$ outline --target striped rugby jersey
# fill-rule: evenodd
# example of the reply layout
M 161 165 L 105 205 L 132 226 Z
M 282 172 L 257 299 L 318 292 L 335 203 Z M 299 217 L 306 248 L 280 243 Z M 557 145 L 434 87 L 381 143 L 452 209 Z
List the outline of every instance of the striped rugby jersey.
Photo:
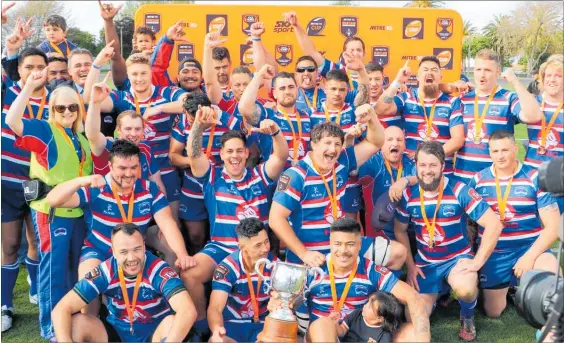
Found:
M 340 312 L 340 319 L 344 319 L 353 311 L 362 307 L 368 301 L 369 295 L 378 290 L 390 293 L 396 284 L 398 280 L 387 268 L 375 264 L 371 261 L 362 257 L 358 257 L 357 260 L 358 267 Z M 322 317 L 328 317 L 334 310 L 330 278 L 327 262 L 331 260 L 331 254 L 326 254 L 326 262 L 321 267 L 325 275 L 320 284 L 315 286 L 308 292 L 307 297 L 308 306 L 310 313 L 310 322 Z M 335 287 L 338 301 L 341 298 L 348 278 L 351 272 L 344 275 L 335 275 Z M 309 286 L 313 281 L 313 276 L 309 275 L 306 286 Z
M 529 143 L 524 162 L 524 164 L 537 168 L 544 162 L 550 161 L 556 157 L 560 157 L 564 156 L 564 108 L 560 109 L 559 114 L 554 114 L 559 104 L 545 103 L 543 115 L 545 116 L 546 124 L 547 126 L 553 115 L 557 115 L 557 116 L 551 129 L 547 134 L 545 143 L 546 153 L 543 155 L 538 153 L 538 148 L 541 142 L 541 134 L 542 122 L 540 121 L 534 124 L 528 124 L 527 127 Z M 535 97 L 540 105 L 542 102 L 542 96 L 539 95 Z
M 387 115 L 383 115 L 379 114 L 378 118 L 382 126 L 385 128 L 392 126 L 396 126 L 402 129 L 404 129 L 405 124 L 403 116 L 400 114 L 396 113 L 396 114 Z M 376 108 L 376 103 L 370 103 L 370 105 L 374 108 Z
M 1 129 L 2 133 L 1 144 L 2 148 L 0 153 L 2 161 L 1 166 L 1 172 L 2 188 L 6 187 L 13 190 L 22 191 L 22 185 L 23 181 L 29 180 L 29 172 L 31 152 L 19 148 L 16 144 L 16 139 L 18 138 L 6 123 L 6 116 L 12 104 L 21 91 L 21 82 L 14 82 L 7 77 L 3 77 L 4 83 L 2 86 L 6 90 L 2 103 Z M 30 97 L 29 102 L 33 111 L 33 118 L 38 114 L 42 98 Z M 46 96 L 46 100 L 43 111 L 42 119 L 47 121 L 49 114 L 49 98 L 50 94 L 45 87 Z M 26 106 L 24 111 L 23 118 L 29 119 L 30 115 Z
M 330 227 L 334 220 L 332 210 L 331 203 L 322 179 L 313 166 L 310 153 L 294 166 L 286 170 L 280 177 L 273 201 L 278 203 L 292 212 L 288 219 L 296 235 L 308 250 L 317 251 L 326 255 L 329 251 L 329 239 Z M 346 187 L 350 172 L 357 168 L 356 157 L 353 146 L 342 150 L 335 165 L 336 181 L 336 195 L 338 207 L 337 214 L 338 218 L 344 217 L 343 206 L 340 201 L 345 194 Z M 302 263 L 292 250 L 287 249 L 287 261 L 293 263 Z M 333 177 L 331 171 L 324 176 L 333 194 Z
M 103 293 L 106 297 L 109 314 L 107 320 L 117 331 L 122 341 L 131 342 L 144 342 L 151 336 L 162 319 L 173 313 L 168 302 L 170 298 L 182 291 L 187 290 L 175 270 L 160 259 L 149 252 L 146 252 L 141 281 L 134 313 L 133 334 L 130 333 L 130 323 L 119 281 L 118 264 L 113 256 L 91 271 L 74 286 L 74 291 L 84 302 L 89 303 Z M 131 304 L 135 286 L 136 278 L 129 279 L 125 277 L 125 284 Z
M 533 244 L 542 231 L 542 224 L 538 213 L 539 209 L 556 203 L 555 199 L 548 193 L 540 190 L 538 183 L 538 171 L 532 167 L 520 163 L 514 175 L 508 200 L 506 205 L 504 219 L 506 221 L 496 246 L 497 250 L 511 250 Z M 499 217 L 499 210 L 494 171 L 494 167 L 490 166 L 476 174 L 468 185 L 476 190 L 490 206 Z M 500 178 L 501 198 L 504 194 L 510 178 Z M 478 236 L 481 238 L 485 229 L 479 225 Z
M 175 168 L 171 166 L 168 156 L 170 144 L 170 138 L 172 129 L 179 114 L 161 113 L 153 116 L 145 122 L 145 138 L 153 150 L 154 156 L 159 164 L 159 168 L 163 175 L 173 172 Z M 148 107 L 152 107 L 171 102 L 177 101 L 185 91 L 183 89 L 175 87 L 161 87 L 152 85 L 152 96 L 146 99 L 139 99 L 139 108 L 142 115 Z M 110 94 L 114 104 L 114 108 L 120 113 L 126 110 L 136 110 L 134 94 L 132 88 L 127 91 L 117 91 Z
M 111 252 L 111 231 L 117 225 L 124 222 L 112 191 L 111 186 L 112 179 L 109 173 L 105 176 L 106 184 L 101 191 L 101 188 L 82 187 L 77 192 L 80 200 L 79 207 L 84 210 L 85 220 L 89 228 L 83 245 L 105 252 Z M 134 186 L 134 208 L 133 212 L 132 223 L 139 226 L 141 233 L 145 235 L 149 226 L 149 224 L 154 215 L 169 205 L 164 195 L 158 188 L 156 184 L 150 181 L 141 179 L 137 179 Z M 126 197 L 120 196 L 121 201 L 125 214 L 128 215 L 129 205 L 129 196 Z
M 404 127 L 406 135 L 406 151 L 409 153 L 414 153 L 427 136 L 428 129 L 425 116 L 430 117 L 432 107 L 435 102 L 434 100 L 425 100 L 425 115 L 423 112 L 418 94 L 418 88 L 412 88 L 409 92 L 401 93 L 393 98 L 397 109 L 396 114 L 402 114 L 404 121 Z M 450 130 L 454 127 L 463 124 L 461 111 L 460 100 L 447 94 L 440 92 L 439 96 L 436 102 L 434 117 L 432 121 L 432 127 L 430 131 L 430 137 L 434 140 L 444 144 L 451 138 Z M 445 162 L 445 168 L 444 173 L 447 175 L 453 172 L 453 157 L 447 156 Z
M 223 311 L 223 317 L 225 321 L 242 322 L 240 323 L 253 321 L 254 311 L 251 299 L 247 276 L 247 272 L 243 265 L 243 258 L 241 250 L 237 249 L 223 260 L 216 268 L 213 276 L 212 287 L 212 291 L 223 291 L 229 294 L 226 305 Z M 261 280 L 261 288 L 257 291 L 257 284 L 260 278 L 254 270 L 251 272 L 250 276 L 260 312 L 259 316 L 261 323 L 269 313 L 267 307 L 270 298 L 267 283 L 270 285 L 271 269 L 265 266 L 262 273 L 266 278 Z M 266 258 L 270 261 L 279 261 L 270 252 Z
M 210 223 L 210 237 L 212 241 L 233 250 L 237 248 L 237 235 L 235 229 L 241 220 L 247 218 L 257 218 L 267 224 L 270 205 L 267 200 L 268 188 L 274 183 L 266 173 L 265 164 L 268 162 L 264 162 L 252 169 L 246 168 L 243 177 L 239 180 L 232 179 L 227 173 L 224 167 L 211 166 L 203 177 L 196 179 L 203 190 L 205 206 L 208 211 Z
M 463 183 L 444 176 L 444 193 L 436 219 L 435 238 L 435 248 L 428 247 L 429 239 L 429 233 L 421 213 L 419 185 L 417 184 L 404 190 L 402 197 L 396 209 L 396 219 L 405 224 L 411 221 L 415 227 L 418 253 L 415 257 L 415 262 L 418 267 L 444 262 L 463 254 L 472 254 L 467 234 L 467 215 L 475 222 L 489 209 L 488 205 L 476 191 Z M 423 197 L 428 221 L 432 222 L 436 207 L 438 194 Z
M 519 100 L 516 94 L 507 90 L 502 88 L 498 88 L 491 101 L 484 119 L 480 134 L 481 143 L 474 143 L 474 139 L 476 135 L 474 111 L 475 91 L 473 90 L 460 98 L 462 106 L 465 132 L 465 144 L 457 153 L 456 158 L 454 175 L 469 182 L 475 173 L 489 167 L 492 163 L 489 153 L 489 145 L 488 140 L 491 134 L 496 131 L 502 129 L 514 133 L 514 125 L 520 122 L 519 117 L 521 109 Z M 480 117 L 484 107 L 489 97 L 489 95 L 479 96 L 478 105 L 478 116 Z

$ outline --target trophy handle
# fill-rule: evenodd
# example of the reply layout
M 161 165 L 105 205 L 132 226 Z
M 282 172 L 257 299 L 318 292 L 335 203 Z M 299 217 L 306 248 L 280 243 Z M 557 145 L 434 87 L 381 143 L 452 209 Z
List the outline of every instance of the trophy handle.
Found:
M 261 265 L 264 264 L 266 268 L 271 268 L 273 264 L 271 261 L 266 258 L 260 258 L 255 264 L 255 272 L 260 276 L 264 283 L 267 287 L 267 289 L 266 293 L 270 292 L 271 286 L 266 280 L 265 276 L 261 273 L 260 268 Z
M 304 293 L 308 292 L 314 287 L 322 283 L 323 280 L 325 276 L 325 274 L 321 268 L 317 267 L 313 267 L 308 269 L 308 273 L 309 272 L 313 273 L 314 277 L 313 280 L 309 286 L 310 287 L 305 287 L 304 292 Z

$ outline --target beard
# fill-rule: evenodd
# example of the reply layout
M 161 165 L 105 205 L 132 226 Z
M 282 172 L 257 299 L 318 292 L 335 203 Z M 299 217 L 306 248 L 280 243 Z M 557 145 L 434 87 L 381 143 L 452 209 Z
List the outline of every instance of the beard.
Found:
M 217 78 L 218 78 L 218 82 L 221 84 L 225 84 L 228 83 L 229 79 L 228 74 L 219 74 Z
M 196 90 L 200 88 L 200 83 L 197 83 L 198 79 L 196 78 L 183 78 L 179 83 L 180 87 L 185 90 L 189 92 L 191 92 Z M 192 85 L 188 85 L 189 82 L 196 82 L 196 83 L 193 87 Z
M 279 104 L 284 107 L 290 107 L 295 105 L 296 101 L 296 99 L 292 99 L 294 100 L 283 101 L 285 100 L 280 100 Z
M 425 96 L 431 98 L 431 97 L 435 97 L 439 89 L 437 85 L 431 84 L 433 85 L 424 85 L 422 88 L 423 92 Z
M 421 187 L 424 191 L 432 191 L 436 190 L 439 186 L 442 179 L 442 173 L 441 173 L 429 183 L 425 183 L 422 178 L 420 178 L 419 174 L 417 174 L 417 178 L 419 183 Z

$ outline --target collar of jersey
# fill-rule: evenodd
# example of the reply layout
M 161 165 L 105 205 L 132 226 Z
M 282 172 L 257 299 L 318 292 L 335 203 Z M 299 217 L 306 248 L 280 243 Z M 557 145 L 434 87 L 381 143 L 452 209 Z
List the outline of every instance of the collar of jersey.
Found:
M 518 163 L 516 170 L 512 176 L 509 176 L 500 177 L 500 180 L 506 180 L 512 177 L 513 176 L 514 178 L 521 170 L 523 165 L 521 162 L 517 161 Z M 494 166 L 493 163 L 490 167 L 490 171 L 492 176 L 495 177 L 495 173 Z
M 225 166 L 223 166 L 222 169 L 222 174 L 224 174 L 228 176 L 230 181 L 234 183 L 238 182 L 242 182 L 245 178 L 247 174 L 247 168 L 244 169 L 244 173 L 240 180 L 239 178 L 238 180 L 231 177 L 227 172 Z M 225 180 L 225 177 L 224 178 Z

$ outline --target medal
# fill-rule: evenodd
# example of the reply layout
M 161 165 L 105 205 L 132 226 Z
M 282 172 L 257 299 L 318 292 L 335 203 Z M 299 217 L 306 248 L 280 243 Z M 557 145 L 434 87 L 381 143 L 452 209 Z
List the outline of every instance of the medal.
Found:
M 543 146 L 539 146 L 538 150 L 537 151 L 538 154 L 541 155 L 545 155 L 547 151 L 547 149 Z
M 348 174 L 352 177 L 356 177 L 358 174 L 358 169 L 356 169 L 352 171 Z
M 428 117 L 427 114 L 424 100 L 422 96 L 419 96 L 420 105 L 421 105 L 423 112 L 424 117 L 426 124 L 426 136 L 424 139 L 425 143 L 432 140 L 431 135 L 433 124 L 432 124 L 434 117 L 436 106 L 436 104 L 438 100 L 438 98 L 434 100 Z
M 498 204 L 499 218 L 503 228 L 505 227 L 504 220 L 507 201 L 509 196 L 511 187 L 515 173 L 519 165 L 517 165 L 510 179 L 507 184 L 505 191 L 502 198 L 501 187 L 497 171 L 494 166 L 495 178 L 496 192 Z
M 424 194 L 423 189 L 419 185 L 420 199 L 420 205 L 422 216 L 424 220 L 425 225 L 428 231 L 429 235 L 428 248 L 435 248 L 435 240 L 434 235 L 435 237 L 436 220 L 438 211 L 442 200 L 444 189 L 444 178 L 442 178 L 439 187 L 439 193 L 437 198 L 437 202 L 432 222 L 432 224 L 428 219 L 426 212 L 426 208 L 424 202 Z
M 262 279 L 259 274 L 258 278 L 257 285 L 257 291 L 255 295 L 255 293 L 251 277 L 249 273 L 250 272 L 245 271 L 246 273 L 247 280 L 250 294 L 251 302 L 253 309 L 253 322 L 257 324 L 260 320 L 259 315 L 260 310 L 258 304 L 258 298 L 260 294 Z M 264 268 L 264 264 L 261 264 L 261 272 L 260 274 L 263 274 Z
M 133 325 L 135 317 L 135 309 L 137 301 L 140 286 L 142 278 L 143 271 L 140 271 L 137 275 L 133 293 L 132 303 L 130 303 L 129 296 L 128 294 L 123 271 L 120 265 L 118 268 L 118 273 L 120 285 L 123 296 L 124 303 L 128 316 L 130 324 L 130 332 L 133 336 L 134 332 Z
M 134 208 L 134 189 L 132 189 L 132 190 L 129 201 L 128 202 L 128 212 L 126 217 L 125 211 L 123 207 L 122 202 L 118 194 L 117 188 L 115 186 L 112 181 L 111 189 L 123 221 L 125 223 L 132 223 L 132 220 Z
M 331 259 L 327 262 L 329 273 L 330 279 L 331 291 L 333 303 L 333 307 L 334 311 L 340 314 L 342 308 L 357 271 L 358 263 L 356 263 L 349 275 L 343 291 L 341 295 L 340 299 L 337 300 L 337 296 L 335 279 L 333 269 L 333 265 Z
M 475 91 L 474 108 L 475 130 L 475 134 L 474 143 L 479 144 L 481 143 L 481 135 L 483 123 L 485 117 L 490 103 L 494 96 L 497 90 L 497 87 L 492 90 L 489 96 L 480 116 L 478 116 L 478 95 Z M 475 141 L 478 139 L 480 141 Z
M 327 194 L 330 200 L 330 206 L 333 219 L 334 222 L 339 218 L 339 214 L 340 210 L 337 198 L 338 194 L 337 195 L 336 175 L 335 167 L 333 165 L 332 171 L 332 175 L 333 181 L 332 179 L 333 192 L 331 192 L 330 188 L 326 179 L 322 172 L 319 169 L 316 163 L 312 158 L 312 162 L 315 170 L 321 177 L 327 192 Z
M 288 114 L 283 109 L 279 108 L 278 109 L 283 115 L 285 119 L 288 123 L 291 130 L 292 136 L 292 151 L 293 149 L 292 163 L 297 163 L 299 160 L 299 149 L 302 142 L 302 132 L 301 117 L 299 112 L 295 113 L 297 124 L 297 136 L 293 124 Z M 304 150 L 305 152 L 305 145 Z
M 546 120 L 544 113 L 545 102 L 543 98 L 541 105 L 541 111 L 543 112 L 541 118 L 542 122 L 541 123 L 541 139 L 539 143 L 539 147 L 537 151 L 539 155 L 545 155 L 547 150 L 546 145 L 546 141 L 548 134 L 551 130 L 554 123 L 564 104 L 564 102 L 560 103 L 551 117 L 547 125 Z

